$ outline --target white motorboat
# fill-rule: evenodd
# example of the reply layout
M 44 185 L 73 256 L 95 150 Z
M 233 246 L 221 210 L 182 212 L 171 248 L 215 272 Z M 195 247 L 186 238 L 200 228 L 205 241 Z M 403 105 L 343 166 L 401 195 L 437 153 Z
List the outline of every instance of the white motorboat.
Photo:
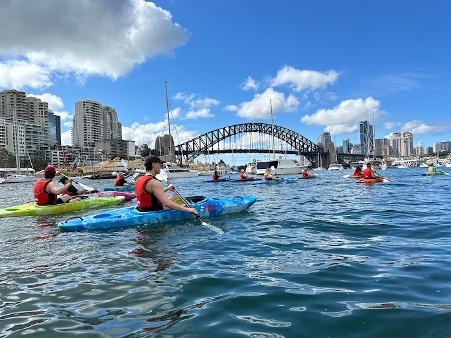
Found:
M 332 165 L 331 163 L 328 169 L 329 170 L 343 170 L 344 168 L 342 164 L 334 163 Z
M 167 163 L 163 163 L 162 165 L 162 169 L 167 173 L 168 179 L 184 178 L 195 177 L 199 176 L 199 171 L 195 170 L 189 170 L 191 169 L 176 166 Z M 143 169 L 136 169 L 134 172 L 133 177 L 135 180 L 139 177 L 145 175 L 146 171 Z
M 35 173 L 34 169 L 30 168 L 0 168 L 0 183 L 16 183 L 33 182 L 37 179 L 34 177 Z
M 283 159 L 279 159 L 265 160 L 260 160 L 256 162 L 256 175 L 263 175 L 266 169 L 269 168 L 271 169 L 271 174 L 286 175 L 296 175 L 301 173 L 303 168 L 300 164 L 296 162 L 292 159 Z

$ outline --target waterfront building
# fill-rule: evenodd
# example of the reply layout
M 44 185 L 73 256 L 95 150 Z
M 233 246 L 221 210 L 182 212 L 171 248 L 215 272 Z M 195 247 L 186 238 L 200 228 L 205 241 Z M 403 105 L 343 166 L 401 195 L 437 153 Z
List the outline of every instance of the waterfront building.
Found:
M 73 119 L 72 136 L 72 145 L 74 146 L 95 148 L 95 141 L 101 141 L 103 138 L 103 112 L 101 104 L 93 100 L 88 99 L 75 102 L 75 111 Z
M 50 149 L 54 149 L 56 146 L 61 145 L 61 120 L 60 116 L 56 115 L 51 111 L 49 111 L 48 119 L 49 127 L 49 143 Z
M 25 92 L 14 90 L 5 90 L 0 93 L 0 119 L 3 119 L 1 123 L 3 127 L 5 147 L 7 150 L 16 154 L 22 159 L 26 159 L 30 156 L 36 155 L 43 156 L 49 147 L 49 140 L 48 103 L 34 97 L 27 97 Z
M 349 139 L 345 139 L 344 141 L 343 139 L 343 153 L 348 154 L 352 153 L 351 152 L 351 150 L 352 144 L 351 144 Z
M 360 135 L 360 146 L 363 153 L 367 156 L 373 155 L 374 149 L 374 138 L 373 125 L 370 125 L 368 121 L 360 121 L 360 127 L 359 125 Z

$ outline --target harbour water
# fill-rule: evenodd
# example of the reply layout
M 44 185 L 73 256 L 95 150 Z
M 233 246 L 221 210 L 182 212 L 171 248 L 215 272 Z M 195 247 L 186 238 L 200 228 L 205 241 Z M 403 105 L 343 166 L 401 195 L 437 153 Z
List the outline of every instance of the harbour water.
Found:
M 451 222 L 449 198 L 451 175 L 430 177 L 421 176 L 425 168 L 389 169 L 382 172 L 391 182 L 370 185 L 358 184 L 352 179 L 342 178 L 351 171 L 320 171 L 317 179 L 299 180 L 292 184 L 262 185 L 247 183 L 205 183 L 206 177 L 174 180 L 177 190 L 184 195 L 231 196 L 255 195 L 258 199 L 255 205 L 242 213 L 207 220 L 224 231 L 222 236 L 195 221 L 106 232 L 62 232 L 55 225 L 58 221 L 96 212 L 92 211 L 47 217 L 17 217 L 0 219 L 0 337 L 451 337 Z M 32 183 L 0 185 L 0 208 L 32 201 Z M 97 189 L 113 184 L 113 180 L 82 180 Z

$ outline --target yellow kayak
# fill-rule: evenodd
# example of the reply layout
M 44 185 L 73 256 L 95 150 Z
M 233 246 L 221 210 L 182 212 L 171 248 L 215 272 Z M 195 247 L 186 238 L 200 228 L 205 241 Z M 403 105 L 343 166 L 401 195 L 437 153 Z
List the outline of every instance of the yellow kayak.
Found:
M 88 209 L 100 208 L 115 205 L 125 200 L 124 196 L 104 197 L 95 197 L 93 196 L 76 201 L 52 205 L 38 205 L 34 202 L 19 205 L 0 209 L 0 218 L 4 217 L 21 216 L 37 216 L 58 214 Z

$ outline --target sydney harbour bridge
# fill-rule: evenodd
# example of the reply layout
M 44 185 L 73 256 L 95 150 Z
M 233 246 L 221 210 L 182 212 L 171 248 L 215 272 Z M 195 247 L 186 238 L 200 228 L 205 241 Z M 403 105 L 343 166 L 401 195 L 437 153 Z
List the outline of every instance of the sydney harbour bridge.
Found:
M 330 153 L 321 146 L 314 143 L 302 135 L 287 128 L 271 124 L 261 123 L 243 123 L 224 127 L 213 130 L 198 136 L 186 142 L 174 146 L 176 161 L 182 164 L 193 162 L 195 158 L 201 155 L 218 154 L 256 153 L 293 154 L 304 157 L 311 162 L 313 167 L 323 166 L 327 168 L 331 162 Z

